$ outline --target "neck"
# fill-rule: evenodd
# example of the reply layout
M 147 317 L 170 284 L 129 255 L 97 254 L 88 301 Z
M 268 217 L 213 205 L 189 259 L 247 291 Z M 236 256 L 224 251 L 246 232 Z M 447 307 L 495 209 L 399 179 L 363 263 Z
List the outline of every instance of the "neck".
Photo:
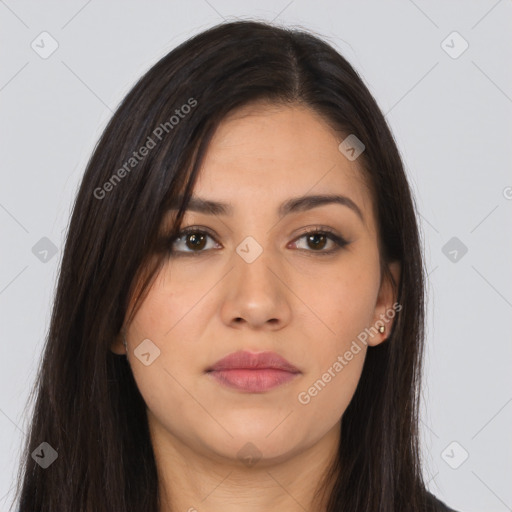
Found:
M 282 455 L 278 460 L 267 460 L 264 456 L 248 466 L 239 460 L 225 458 L 205 448 L 200 450 L 179 440 L 160 425 L 150 422 L 150 427 L 159 480 L 160 512 L 238 512 L 242 510 L 246 512 L 325 512 L 330 490 L 334 482 L 328 482 L 324 493 L 316 493 L 322 484 L 327 471 L 337 455 L 340 427 L 339 422 L 316 443 L 298 453 Z

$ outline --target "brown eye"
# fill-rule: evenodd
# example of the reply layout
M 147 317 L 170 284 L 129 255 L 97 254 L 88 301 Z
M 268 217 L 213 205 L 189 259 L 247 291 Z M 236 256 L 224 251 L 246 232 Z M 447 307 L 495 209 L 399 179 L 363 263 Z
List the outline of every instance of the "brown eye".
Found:
M 206 244 L 206 236 L 201 233 L 191 233 L 185 235 L 185 243 L 187 247 L 193 250 L 200 250 L 204 248 Z
M 328 239 L 327 236 L 321 233 L 317 233 L 313 234 L 307 235 L 307 241 L 309 245 L 312 249 L 319 250 L 320 248 L 320 250 L 324 248 L 326 244 Z
M 204 229 L 192 227 L 183 230 L 175 237 L 169 241 L 167 245 L 170 256 L 199 256 L 200 254 L 207 253 L 212 249 L 220 248 L 213 235 Z M 329 228 L 316 229 L 305 232 L 292 243 L 295 248 L 303 251 L 320 255 L 327 255 L 335 253 L 350 243 L 340 236 L 329 230 Z M 299 247 L 301 240 L 305 240 L 305 247 Z M 208 239 L 213 240 L 213 245 L 208 246 Z M 329 241 L 332 247 L 326 249 L 329 245 Z
M 343 237 L 339 236 L 326 228 L 316 228 L 301 235 L 294 243 L 296 248 L 310 252 L 317 253 L 320 255 L 328 255 L 336 252 L 349 244 Z M 299 240 L 305 239 L 305 243 L 306 247 L 299 247 Z M 331 241 L 331 248 L 325 249 L 325 248 Z
M 215 243 L 208 245 L 208 239 L 214 240 L 213 236 L 204 230 L 197 228 L 188 228 L 183 230 L 174 238 L 170 242 L 169 252 L 173 255 L 198 255 L 204 252 L 208 252 L 210 249 L 215 248 L 216 244 Z

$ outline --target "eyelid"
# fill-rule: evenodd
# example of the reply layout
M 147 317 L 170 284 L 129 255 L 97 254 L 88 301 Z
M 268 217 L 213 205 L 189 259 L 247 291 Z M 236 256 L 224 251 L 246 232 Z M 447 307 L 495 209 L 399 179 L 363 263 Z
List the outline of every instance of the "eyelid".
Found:
M 209 228 L 204 226 L 196 225 L 192 225 L 179 230 L 178 234 L 174 237 L 170 237 L 169 242 L 172 249 L 173 244 L 181 238 L 183 238 L 192 233 L 200 233 L 208 235 L 216 244 L 219 244 L 213 231 Z M 186 255 L 191 255 L 205 253 L 212 251 L 211 250 L 193 251 L 175 251 L 171 254 Z
M 306 235 L 324 234 L 337 246 L 333 249 L 325 251 L 325 250 L 316 251 L 312 250 L 306 250 L 306 252 L 321 255 L 327 255 L 335 253 L 342 249 L 351 243 L 351 241 L 347 239 L 331 227 L 323 225 L 316 225 L 310 226 L 301 229 L 300 233 L 293 239 L 292 243 L 295 243 Z
M 321 255 L 329 255 L 339 251 L 352 242 L 346 239 L 342 235 L 337 233 L 333 228 L 323 225 L 315 225 L 302 228 L 299 233 L 295 235 L 293 239 L 290 243 L 295 243 L 306 235 L 323 234 L 337 246 L 333 249 L 329 250 L 314 250 L 298 249 L 299 251 Z M 198 234 L 205 234 L 212 238 L 216 244 L 219 244 L 213 231 L 209 228 L 205 226 L 195 225 L 191 225 L 181 229 L 176 236 L 169 239 L 171 247 L 178 240 L 192 233 Z M 174 255 L 198 255 L 210 252 L 212 249 L 203 250 L 197 251 L 175 251 L 171 253 Z

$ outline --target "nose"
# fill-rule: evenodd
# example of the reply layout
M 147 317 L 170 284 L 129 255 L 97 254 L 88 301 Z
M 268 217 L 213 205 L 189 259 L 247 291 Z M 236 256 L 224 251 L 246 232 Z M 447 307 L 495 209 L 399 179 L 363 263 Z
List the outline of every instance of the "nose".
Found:
M 224 282 L 225 289 L 223 303 L 221 309 L 221 317 L 225 324 L 238 329 L 244 328 L 260 330 L 280 330 L 290 322 L 292 310 L 290 304 L 291 293 L 284 270 L 275 259 L 271 259 L 271 251 L 264 250 L 257 259 L 250 263 L 236 253 L 233 258 L 234 267 L 228 274 Z

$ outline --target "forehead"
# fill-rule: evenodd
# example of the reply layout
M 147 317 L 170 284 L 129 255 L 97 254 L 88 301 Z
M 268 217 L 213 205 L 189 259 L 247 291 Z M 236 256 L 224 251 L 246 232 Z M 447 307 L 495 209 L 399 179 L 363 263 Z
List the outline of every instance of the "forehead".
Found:
M 194 190 L 194 196 L 232 204 L 234 208 L 260 206 L 269 207 L 274 203 L 276 208 L 291 197 L 318 194 L 341 194 L 350 198 L 362 210 L 367 226 L 373 225 L 373 215 L 372 198 L 364 180 L 363 170 L 356 161 L 350 161 L 339 151 L 338 146 L 347 135 L 336 131 L 317 113 L 307 107 L 300 105 L 287 106 L 257 102 L 231 112 L 219 125 L 208 147 Z

